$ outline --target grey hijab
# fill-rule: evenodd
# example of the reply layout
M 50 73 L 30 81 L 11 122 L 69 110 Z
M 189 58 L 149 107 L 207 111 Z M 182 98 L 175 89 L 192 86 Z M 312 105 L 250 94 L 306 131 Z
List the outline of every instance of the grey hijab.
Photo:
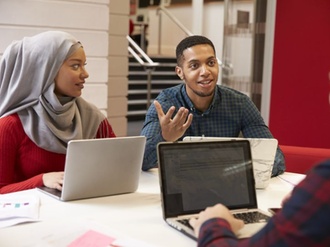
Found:
M 32 141 L 40 147 L 46 150 L 58 153 L 66 153 L 67 144 L 69 140 L 95 138 L 96 133 L 100 124 L 105 117 L 97 108 L 84 100 L 80 97 L 75 98 L 65 97 L 58 98 L 54 93 L 55 85 L 54 79 L 63 63 L 73 52 L 81 46 L 80 44 L 74 37 L 67 33 L 59 31 L 47 31 L 31 37 L 26 37 L 19 41 L 13 42 L 4 52 L 0 65 L 0 117 L 8 116 L 14 113 L 18 114 L 22 123 L 25 132 Z

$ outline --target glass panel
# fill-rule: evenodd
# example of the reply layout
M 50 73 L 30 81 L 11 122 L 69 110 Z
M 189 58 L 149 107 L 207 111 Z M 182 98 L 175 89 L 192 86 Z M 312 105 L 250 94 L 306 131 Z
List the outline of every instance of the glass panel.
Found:
M 223 55 L 222 84 L 229 87 L 233 88 L 246 94 L 250 97 L 260 110 L 261 98 L 261 92 L 264 48 L 266 11 L 267 0 L 225 0 L 224 18 L 224 30 Z

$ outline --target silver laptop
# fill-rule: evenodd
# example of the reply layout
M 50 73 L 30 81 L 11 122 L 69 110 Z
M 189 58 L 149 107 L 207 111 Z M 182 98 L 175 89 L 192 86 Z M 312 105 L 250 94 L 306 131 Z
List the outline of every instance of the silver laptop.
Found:
M 184 141 L 199 141 L 222 140 L 226 140 L 224 141 L 233 140 L 249 140 L 251 148 L 253 161 L 253 167 L 256 186 L 257 189 L 265 189 L 269 184 L 276 154 L 278 143 L 277 139 L 269 138 L 242 138 L 220 137 L 213 137 L 191 136 L 184 137 Z
M 263 227 L 269 219 L 270 213 L 258 209 L 255 186 L 250 144 L 249 140 L 235 140 L 233 141 L 184 142 L 160 142 L 157 147 L 163 218 L 170 226 L 182 232 L 191 238 L 196 239 L 193 231 L 189 224 L 190 217 L 196 217 L 199 212 L 210 206 L 221 203 L 229 208 L 236 218 L 246 218 L 244 227 L 237 236 L 241 238 L 249 237 L 255 233 Z
M 42 191 L 62 201 L 66 201 L 113 195 L 127 193 L 131 193 L 137 190 L 139 182 L 146 139 L 144 136 L 133 136 L 129 137 L 122 137 L 99 139 L 73 140 L 68 143 L 64 174 L 64 179 L 62 191 L 45 187 L 37 188 Z

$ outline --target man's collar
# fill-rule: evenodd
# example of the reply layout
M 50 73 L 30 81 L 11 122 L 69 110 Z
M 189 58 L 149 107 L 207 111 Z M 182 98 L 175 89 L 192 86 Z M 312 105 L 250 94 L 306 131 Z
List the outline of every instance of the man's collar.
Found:
M 190 111 L 195 112 L 201 113 L 200 111 L 195 108 L 193 103 L 189 97 L 186 91 L 186 84 L 183 84 L 182 89 L 181 87 L 181 92 L 185 101 L 187 102 L 188 106 Z M 203 114 L 205 114 L 212 110 L 214 106 L 214 105 L 218 104 L 219 101 L 220 103 L 221 95 L 220 88 L 217 86 L 216 85 L 215 91 L 214 98 L 213 96 L 212 102 L 208 108 Z

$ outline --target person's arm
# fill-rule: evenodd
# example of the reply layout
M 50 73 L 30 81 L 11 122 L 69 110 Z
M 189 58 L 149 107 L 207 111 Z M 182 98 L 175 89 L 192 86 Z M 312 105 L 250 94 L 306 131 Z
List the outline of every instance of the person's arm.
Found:
M 153 106 L 151 105 L 146 116 L 146 120 L 142 129 L 141 134 L 147 137 L 145 152 L 144 156 L 142 169 L 147 170 L 154 167 L 157 167 L 157 158 L 156 147 L 159 142 L 164 141 L 176 141 L 184 134 L 186 130 L 190 125 L 192 121 L 192 114 L 189 114 L 189 111 L 183 107 L 179 108 L 178 110 L 173 106 L 169 106 L 169 103 L 165 104 L 166 113 L 164 113 L 162 104 L 155 99 Z
M 278 145 L 276 152 L 274 163 L 274 165 L 272 171 L 272 177 L 277 176 L 284 173 L 286 169 L 285 160 L 284 154 L 283 153 L 279 146 Z
M 8 193 L 35 188 L 44 185 L 51 188 L 61 189 L 63 172 L 48 172 L 52 169 L 59 170 L 63 169 L 62 159 L 64 163 L 64 157 L 60 154 L 54 155 L 51 153 L 36 147 L 30 140 L 30 143 L 23 129 L 20 121 L 17 115 L 13 115 L 4 118 L 0 118 L 0 194 Z M 40 165 L 44 163 L 40 160 L 47 161 L 55 161 L 54 166 L 49 167 Z M 20 162 L 24 160 L 24 165 Z
M 215 206 L 206 208 L 204 211 L 200 212 L 197 218 L 193 218 L 189 221 L 191 225 L 194 229 L 195 234 L 198 239 L 198 247 L 210 246 L 236 246 L 239 240 L 237 239 L 236 235 L 240 229 L 244 226 L 244 222 L 233 217 L 228 208 L 221 204 L 216 204 Z
M 297 185 L 292 192 L 290 197 L 284 202 L 282 210 L 270 219 L 266 226 L 250 238 L 243 240 L 239 240 L 233 235 L 231 222 L 221 218 L 226 218 L 223 212 L 217 214 L 218 219 L 214 217 L 205 221 L 199 222 L 200 227 L 198 239 L 198 247 L 234 246 L 243 247 L 243 246 L 264 247 L 278 247 L 291 246 L 289 247 L 302 246 L 302 242 L 306 246 L 316 246 L 325 247 L 330 246 L 329 230 L 330 226 L 330 160 L 320 164 L 313 169 L 300 184 Z
M 146 142 L 145 150 L 143 160 L 142 170 L 145 171 L 149 170 L 149 169 L 158 167 L 157 156 L 157 152 L 156 148 L 158 143 L 161 142 L 165 141 L 162 136 L 160 132 L 155 132 L 155 128 L 157 128 L 154 123 L 150 123 L 147 127 L 142 130 L 141 135 L 145 135 L 145 136 L 154 132 L 155 134 L 156 135 L 147 137 Z
M 9 193 L 32 188 L 43 185 L 42 174 L 33 177 L 27 180 L 20 182 L 15 182 L 16 173 L 15 166 L 20 147 L 20 141 L 24 132 L 18 126 L 18 117 L 12 116 L 0 118 L 0 183 L 0 194 Z
M 43 186 L 43 174 L 40 174 L 24 181 L 16 183 L 12 183 L 1 187 L 0 190 L 0 194 L 10 193 L 25 190 L 35 188 L 41 186 Z
M 242 133 L 245 138 L 274 138 L 268 127 L 265 123 L 259 111 L 255 105 L 248 97 L 244 97 L 242 102 L 243 106 L 242 119 Z M 282 174 L 285 170 L 285 161 L 284 156 L 279 146 L 277 149 L 272 172 L 272 177 Z
M 239 244 L 240 241 L 236 236 L 232 230 L 230 225 L 227 220 L 226 220 L 222 218 L 213 218 L 206 221 L 205 222 L 202 226 L 199 232 L 198 243 L 198 247 L 217 247 L 217 246 L 221 247 L 225 247 L 244 246 L 243 242 Z
M 142 170 L 146 171 L 152 168 L 157 167 L 157 154 L 156 147 L 159 142 L 165 141 L 162 136 L 161 134 L 161 130 L 156 110 L 154 105 L 152 104 L 149 108 L 147 113 L 146 116 L 144 124 L 141 131 L 141 135 L 145 136 L 146 138 L 146 143 L 143 161 Z

